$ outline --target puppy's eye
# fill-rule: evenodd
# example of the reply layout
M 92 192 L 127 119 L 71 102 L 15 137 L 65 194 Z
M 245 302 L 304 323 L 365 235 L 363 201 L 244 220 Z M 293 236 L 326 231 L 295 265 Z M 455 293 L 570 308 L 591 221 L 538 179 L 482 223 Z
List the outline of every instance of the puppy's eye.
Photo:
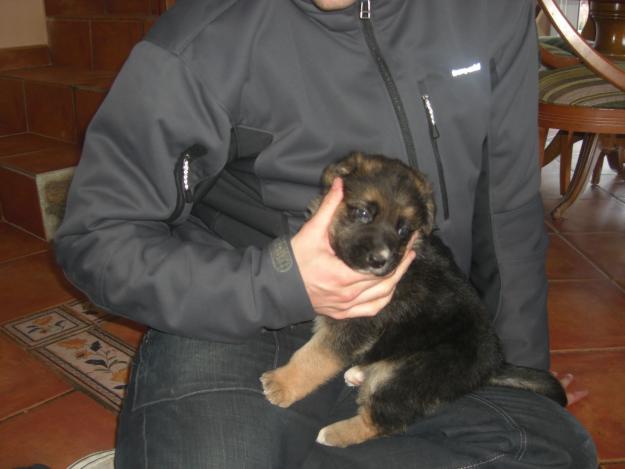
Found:
M 411 230 L 409 225 L 404 223 L 401 223 L 398 227 L 397 231 L 398 235 L 401 239 L 405 239 L 406 238 L 411 234 Z
M 372 217 L 370 213 L 367 209 L 363 208 L 354 208 L 352 211 L 352 215 L 355 220 L 361 223 L 366 224 L 370 223 L 372 221 Z

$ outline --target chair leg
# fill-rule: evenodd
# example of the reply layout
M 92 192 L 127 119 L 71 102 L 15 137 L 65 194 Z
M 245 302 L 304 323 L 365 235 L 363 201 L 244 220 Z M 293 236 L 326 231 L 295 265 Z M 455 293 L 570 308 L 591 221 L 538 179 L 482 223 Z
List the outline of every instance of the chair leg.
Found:
M 593 185 L 599 185 L 601 176 L 604 160 L 606 156 L 607 155 L 609 159 L 609 155 L 602 151 L 599 156 L 598 158 L 592 174 L 591 183 Z
M 608 155 L 608 162 L 612 170 L 613 170 L 623 179 L 625 179 L 625 148 L 619 146 L 616 150 Z
M 565 131 L 560 130 L 554 137 L 550 142 L 548 146 L 545 147 L 547 135 L 549 129 L 543 128 L 539 128 L 539 144 L 542 144 L 540 153 L 541 155 L 541 167 L 545 166 L 548 164 L 560 155 L 561 141 L 564 134 L 565 136 Z
M 568 131 L 570 132 L 560 134 L 560 194 L 564 195 L 569 187 L 571 174 L 572 156 L 572 147 L 576 140 L 573 131 Z
M 591 176 L 591 174 L 602 151 L 600 144 L 600 135 L 594 134 L 588 139 L 584 141 L 574 173 L 573 177 L 562 200 L 551 212 L 551 216 L 555 219 L 561 218 L 566 210 L 572 205 L 586 186 Z

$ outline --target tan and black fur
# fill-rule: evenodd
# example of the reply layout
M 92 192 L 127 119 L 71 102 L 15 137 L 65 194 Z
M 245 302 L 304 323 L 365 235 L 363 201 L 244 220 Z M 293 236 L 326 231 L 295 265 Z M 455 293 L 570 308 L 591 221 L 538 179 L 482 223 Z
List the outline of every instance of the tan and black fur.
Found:
M 515 366 L 505 363 L 499 341 L 491 326 L 487 313 L 476 292 L 455 263 L 451 252 L 433 232 L 435 209 L 430 186 L 422 174 L 398 161 L 383 156 L 354 153 L 325 169 L 322 181 L 326 191 L 336 176 L 344 180 L 344 198 L 335 215 L 330 232 L 331 244 L 338 257 L 354 270 L 386 276 L 397 267 L 414 232 L 419 234 L 413 248 L 418 255 L 399 283 L 391 302 L 375 317 L 344 320 L 340 321 L 321 316 L 316 319 L 314 336 L 283 367 L 264 373 L 261 379 L 266 397 L 274 404 L 285 407 L 304 397 L 347 367 L 345 378 L 347 385 L 358 386 L 358 415 L 322 428 L 316 441 L 330 446 L 346 446 L 363 442 L 376 437 L 400 432 L 419 417 L 433 413 L 441 404 L 452 401 L 484 385 L 499 385 L 533 390 L 566 405 L 566 395 L 558 381 L 546 371 Z

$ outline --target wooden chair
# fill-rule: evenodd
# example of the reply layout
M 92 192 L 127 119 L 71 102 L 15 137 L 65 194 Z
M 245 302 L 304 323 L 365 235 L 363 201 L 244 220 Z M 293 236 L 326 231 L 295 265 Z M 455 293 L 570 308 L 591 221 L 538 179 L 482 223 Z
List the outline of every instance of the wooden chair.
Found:
M 546 165 L 559 154 L 561 159 L 561 189 L 564 193 L 563 198 L 552 212 L 553 218 L 560 218 L 581 193 L 591 179 L 593 183 L 598 183 L 601 165 L 597 165 L 607 156 L 611 167 L 624 177 L 625 143 L 625 62 L 612 62 L 592 47 L 568 21 L 554 0 L 538 0 L 544 13 L 569 47 L 582 62 L 577 64 L 540 71 L 539 120 L 539 130 L 542 143 L 540 159 L 542 165 Z M 583 135 L 583 142 L 572 180 L 568 182 L 572 158 L 572 144 Z M 559 138 L 545 151 L 546 140 L 549 129 L 560 129 Z

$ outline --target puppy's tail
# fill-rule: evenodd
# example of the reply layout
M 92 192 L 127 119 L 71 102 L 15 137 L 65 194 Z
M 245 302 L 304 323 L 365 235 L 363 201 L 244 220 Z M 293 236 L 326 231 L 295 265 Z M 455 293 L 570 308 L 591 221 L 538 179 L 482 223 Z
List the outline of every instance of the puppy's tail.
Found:
M 502 386 L 528 390 L 532 391 L 550 398 L 564 407 L 567 405 L 567 398 L 565 390 L 557 379 L 552 374 L 547 371 L 505 363 L 496 375 L 489 380 L 489 384 L 498 386 Z

